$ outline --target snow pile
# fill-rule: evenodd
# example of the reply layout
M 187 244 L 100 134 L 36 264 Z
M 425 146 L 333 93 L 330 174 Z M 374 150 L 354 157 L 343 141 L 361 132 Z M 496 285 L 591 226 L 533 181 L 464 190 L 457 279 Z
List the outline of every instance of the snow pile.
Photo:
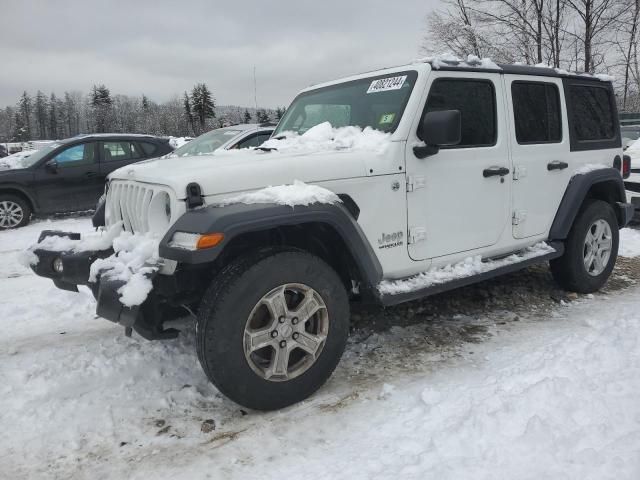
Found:
M 139 305 L 143 303 L 154 286 L 149 275 L 158 270 L 159 257 L 158 252 L 159 238 L 152 234 L 133 234 L 129 232 L 123 232 L 113 240 L 113 246 L 114 254 L 104 259 L 98 259 L 91 265 L 89 281 L 94 282 L 100 277 L 127 282 L 118 291 L 121 303 L 126 306 L 131 307 Z
M 633 229 L 629 228 L 625 228 L 620 231 L 619 256 L 626 257 L 636 257 L 640 256 L 640 231 Z
M 611 167 L 604 164 L 594 164 L 590 163 L 588 164 L 582 165 L 582 166 L 575 170 L 574 175 L 581 175 L 597 170 L 609 168 Z
M 287 205 L 293 208 L 296 204 L 305 206 L 316 203 L 327 204 L 335 204 L 341 202 L 340 198 L 333 192 L 327 189 L 314 185 L 309 185 L 295 179 L 293 185 L 287 185 L 271 186 L 254 192 L 242 194 L 222 200 L 218 205 L 221 206 L 240 203 L 249 204 L 255 204 L 272 203 L 282 205 Z
M 430 63 L 433 69 L 437 70 L 444 67 L 451 66 L 471 67 L 487 69 L 493 69 L 500 70 L 501 68 L 489 58 L 481 58 L 475 55 L 468 55 L 466 59 L 460 58 L 450 53 L 446 53 L 438 55 L 425 57 L 416 62 L 421 62 Z
M 285 138 L 277 139 L 273 138 L 268 140 L 261 145 L 260 149 L 273 149 L 280 151 L 307 153 L 319 151 L 344 150 L 361 150 L 382 153 L 388 145 L 391 135 L 387 133 L 368 127 L 362 128 L 355 126 L 333 128 L 330 122 L 324 122 L 311 128 L 301 135 L 296 132 L 287 131 L 280 134 Z
M 521 253 L 511 255 L 497 260 L 483 261 L 481 256 L 468 257 L 460 262 L 440 268 L 435 268 L 406 279 L 396 280 L 384 280 L 378 284 L 378 291 L 384 295 L 392 295 L 411 292 L 451 281 L 476 275 L 494 270 L 498 268 L 513 264 L 555 252 L 554 248 L 543 242 L 537 244 L 527 248 Z

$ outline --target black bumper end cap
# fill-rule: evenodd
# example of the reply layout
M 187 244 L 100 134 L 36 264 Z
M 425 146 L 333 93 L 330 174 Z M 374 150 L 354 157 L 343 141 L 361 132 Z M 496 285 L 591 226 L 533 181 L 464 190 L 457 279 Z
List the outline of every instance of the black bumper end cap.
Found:
M 626 227 L 632 220 L 634 216 L 636 206 L 632 203 L 627 203 L 617 202 L 620 214 L 619 216 L 620 222 L 620 228 Z
M 69 291 L 74 292 L 78 292 L 78 289 L 76 284 L 69 283 L 58 279 L 53 279 L 53 282 L 56 287 L 60 289 Z
M 127 327 L 133 327 L 140 313 L 140 306 L 128 307 L 124 305 L 120 302 L 120 295 L 118 291 L 126 282 L 121 280 L 111 279 L 107 277 L 100 277 L 96 313 L 99 316 Z

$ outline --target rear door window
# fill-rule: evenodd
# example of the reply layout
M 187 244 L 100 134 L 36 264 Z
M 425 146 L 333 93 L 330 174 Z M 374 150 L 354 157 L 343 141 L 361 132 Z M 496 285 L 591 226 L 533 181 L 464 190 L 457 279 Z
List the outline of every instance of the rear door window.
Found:
M 432 111 L 457 110 L 461 111 L 461 143 L 452 147 L 442 147 L 447 148 L 482 147 L 496 145 L 497 135 L 496 104 L 494 85 L 491 81 L 479 79 L 440 78 L 435 80 L 431 87 L 423 116 Z M 427 141 L 419 128 L 417 133 L 420 139 Z
M 104 162 L 119 161 L 143 159 L 144 156 L 135 143 L 128 141 L 108 141 L 101 143 L 102 147 L 102 159 Z
M 561 141 L 562 137 L 559 91 L 556 85 L 551 83 L 515 81 L 511 87 L 514 118 L 517 143 L 522 144 L 552 143 Z

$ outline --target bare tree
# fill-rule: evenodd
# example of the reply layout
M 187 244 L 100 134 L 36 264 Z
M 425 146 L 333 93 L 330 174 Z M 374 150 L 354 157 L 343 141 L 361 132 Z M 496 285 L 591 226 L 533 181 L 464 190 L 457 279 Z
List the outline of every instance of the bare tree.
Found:
M 640 22 L 640 0 L 625 0 L 625 10 L 616 23 L 615 33 L 616 32 L 614 43 L 621 59 L 621 67 L 623 68 L 622 109 L 626 111 L 629 94 L 632 87 L 636 96 L 640 90 L 640 78 L 638 74 L 638 46 Z
M 618 0 L 565 0 L 568 7 L 579 20 L 581 25 L 573 35 L 578 43 L 581 44 L 581 49 L 583 57 L 583 66 L 585 72 L 593 73 L 598 65 L 604 62 L 604 55 L 600 50 L 607 42 L 607 35 L 614 24 L 620 12 Z
M 429 33 L 422 46 L 423 52 L 427 54 L 445 50 L 460 56 L 471 53 L 480 57 L 484 56 L 483 46 L 484 42 L 477 30 L 477 25 L 469 7 L 470 0 L 445 0 L 443 9 L 432 13 L 427 17 L 428 29 Z

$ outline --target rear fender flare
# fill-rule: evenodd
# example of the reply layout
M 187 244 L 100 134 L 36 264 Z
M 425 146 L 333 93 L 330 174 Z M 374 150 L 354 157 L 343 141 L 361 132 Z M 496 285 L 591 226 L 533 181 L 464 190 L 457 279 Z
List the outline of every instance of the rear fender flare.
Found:
M 607 190 L 616 208 L 615 202 L 622 203 L 626 202 L 626 198 L 623 181 L 619 170 L 612 168 L 603 168 L 588 172 L 584 174 L 576 174 L 571 178 L 556 214 L 549 233 L 549 240 L 565 240 L 582 205 L 590 190 L 594 185 L 608 183 Z M 616 209 L 616 215 L 620 214 Z

